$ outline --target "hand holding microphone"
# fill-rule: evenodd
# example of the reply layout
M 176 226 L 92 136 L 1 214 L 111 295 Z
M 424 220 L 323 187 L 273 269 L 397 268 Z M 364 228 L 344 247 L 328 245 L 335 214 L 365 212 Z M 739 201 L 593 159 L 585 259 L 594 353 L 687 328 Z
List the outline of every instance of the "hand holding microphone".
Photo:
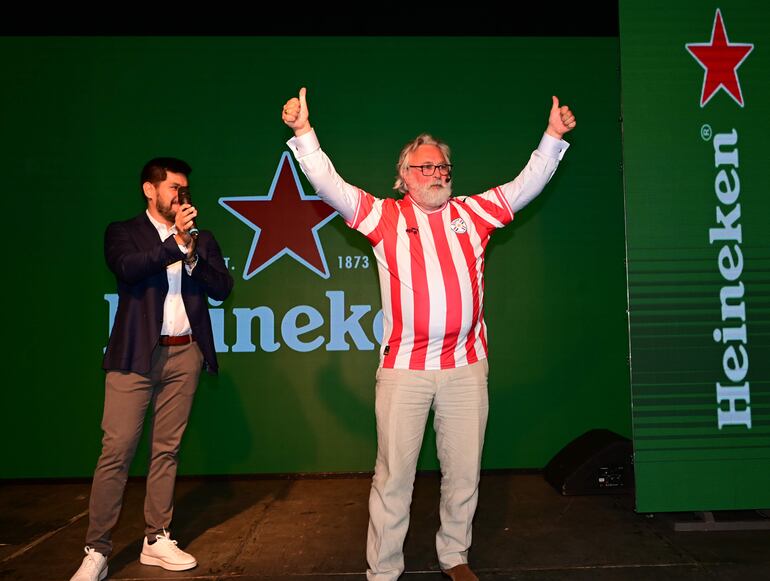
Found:
M 184 221 L 182 225 L 190 227 L 183 230 L 193 238 L 198 238 L 199 231 L 195 223 L 194 219 L 197 214 L 197 210 L 191 207 L 181 211 L 181 206 L 186 204 L 191 206 L 191 196 L 189 187 L 183 186 L 178 188 L 178 201 L 180 208 L 181 217 Z M 180 229 L 178 223 L 176 228 Z

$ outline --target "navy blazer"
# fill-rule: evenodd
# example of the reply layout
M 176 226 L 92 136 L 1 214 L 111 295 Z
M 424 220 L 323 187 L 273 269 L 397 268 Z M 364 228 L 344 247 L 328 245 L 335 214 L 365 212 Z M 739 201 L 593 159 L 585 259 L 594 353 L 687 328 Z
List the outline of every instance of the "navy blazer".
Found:
M 172 235 L 162 243 L 157 231 L 145 212 L 138 216 L 130 220 L 111 223 L 105 231 L 104 250 L 107 264 L 117 279 L 119 301 L 113 327 L 103 361 L 103 369 L 130 371 L 146 375 L 150 370 L 152 353 L 158 344 L 162 326 L 164 301 L 168 292 L 167 266 L 185 258 Z M 223 260 L 219 246 L 210 231 L 201 230 L 197 242 L 198 261 L 190 276 L 183 266 L 181 292 L 186 312 L 194 336 L 204 357 L 204 366 L 210 373 L 217 373 L 218 367 L 207 301 L 208 295 L 216 300 L 224 300 L 232 289 L 233 281 Z

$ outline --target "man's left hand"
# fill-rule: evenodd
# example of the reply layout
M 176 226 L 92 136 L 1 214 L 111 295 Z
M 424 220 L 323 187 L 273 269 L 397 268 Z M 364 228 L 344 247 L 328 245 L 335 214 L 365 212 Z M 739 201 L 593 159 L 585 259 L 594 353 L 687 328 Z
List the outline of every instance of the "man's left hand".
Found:
M 187 246 L 189 245 L 192 238 L 189 233 L 189 230 L 193 227 L 194 220 L 197 215 L 197 209 L 189 204 L 182 204 L 176 214 L 175 223 L 177 231 L 176 239 L 177 243 Z
M 569 107 L 565 105 L 559 106 L 559 100 L 556 96 L 552 96 L 552 107 L 550 112 L 548 125 L 546 133 L 558 139 L 562 139 L 562 136 L 573 129 L 576 125 L 575 117 Z

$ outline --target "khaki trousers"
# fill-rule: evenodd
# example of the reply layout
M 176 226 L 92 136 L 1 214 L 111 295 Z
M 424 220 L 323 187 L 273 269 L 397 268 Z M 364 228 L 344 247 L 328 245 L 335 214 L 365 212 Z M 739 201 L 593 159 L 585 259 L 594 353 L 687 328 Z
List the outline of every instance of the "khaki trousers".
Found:
M 467 555 L 471 542 L 472 522 L 477 504 L 480 467 L 488 409 L 487 379 L 489 362 L 485 359 L 474 364 L 450 370 L 422 371 L 378 369 L 375 404 L 378 440 L 378 451 L 369 502 L 370 517 L 367 542 L 368 580 L 396 580 L 404 570 L 403 545 L 409 523 L 410 509 L 416 466 L 429 410 L 433 409 L 437 448 L 442 473 L 440 511 L 441 525 L 436 537 L 437 554 L 442 570 L 467 562 Z

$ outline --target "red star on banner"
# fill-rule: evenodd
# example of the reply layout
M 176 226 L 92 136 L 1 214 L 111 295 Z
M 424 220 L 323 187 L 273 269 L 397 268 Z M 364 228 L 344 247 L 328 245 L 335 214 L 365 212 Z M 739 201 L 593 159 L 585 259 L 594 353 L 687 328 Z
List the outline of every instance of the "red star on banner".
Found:
M 743 108 L 744 102 L 737 74 L 738 68 L 754 48 L 754 44 L 729 43 L 720 10 L 717 8 L 715 16 L 710 43 L 694 43 L 686 44 L 686 48 L 705 70 L 700 103 L 701 107 L 705 106 L 718 90 L 722 88 Z
M 243 279 L 249 279 L 287 253 L 323 278 L 329 278 L 329 271 L 317 231 L 338 213 L 318 197 L 305 195 L 289 152 L 283 152 L 269 192 L 266 196 L 220 198 L 219 203 L 240 220 L 256 231 L 243 275 Z

